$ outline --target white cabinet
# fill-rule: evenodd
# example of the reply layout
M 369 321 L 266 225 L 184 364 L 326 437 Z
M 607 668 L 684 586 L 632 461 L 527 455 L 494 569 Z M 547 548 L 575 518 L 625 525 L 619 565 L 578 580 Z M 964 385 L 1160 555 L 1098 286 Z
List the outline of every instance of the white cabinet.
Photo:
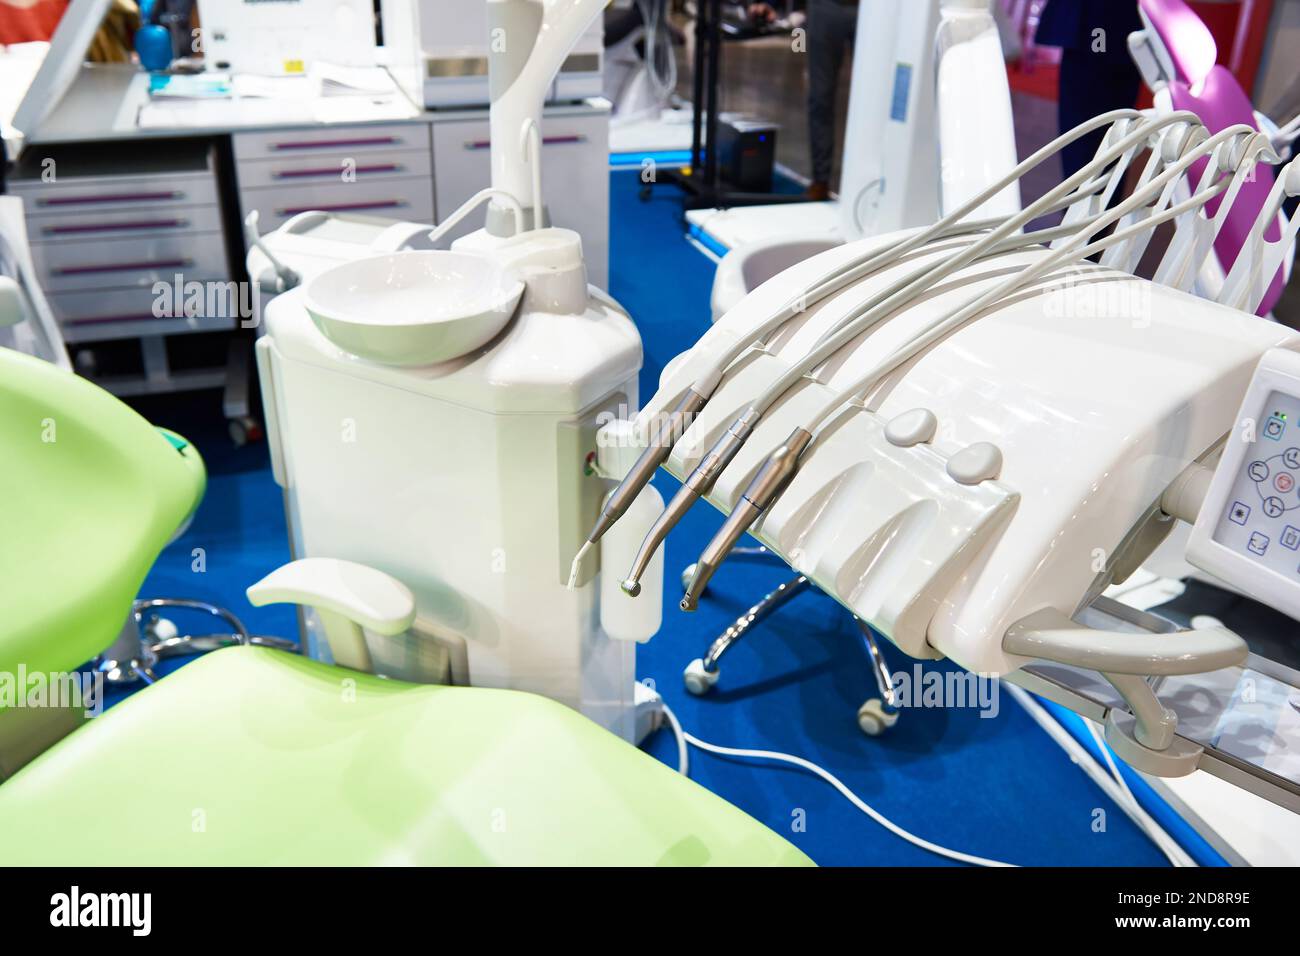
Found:
M 609 231 L 608 108 L 585 105 L 548 108 L 542 122 L 542 187 L 552 224 L 577 231 L 581 235 L 590 281 L 601 288 L 607 288 Z M 480 113 L 468 119 L 439 113 L 432 124 L 436 206 L 439 217 L 446 217 L 479 190 L 490 185 L 489 126 L 486 115 Z M 483 211 L 467 217 L 451 235 L 455 237 L 482 227 Z

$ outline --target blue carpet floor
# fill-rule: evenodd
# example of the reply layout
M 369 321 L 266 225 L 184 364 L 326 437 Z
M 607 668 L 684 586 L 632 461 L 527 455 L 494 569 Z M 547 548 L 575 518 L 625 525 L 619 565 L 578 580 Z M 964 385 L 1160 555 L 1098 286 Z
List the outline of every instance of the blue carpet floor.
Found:
M 798 596 L 727 656 L 718 688 L 702 700 L 685 693 L 680 673 L 726 625 L 790 572 L 773 562 L 729 562 L 715 579 L 699 611 L 689 616 L 677 610 L 676 573 L 693 559 L 721 520 L 712 509 L 701 506 L 674 533 L 668 545 L 664 629 L 639 651 L 639 675 L 657 686 L 690 733 L 722 745 L 787 751 L 823 765 L 882 813 L 920 836 L 962 851 L 1027 865 L 1162 865 L 1165 858 L 1005 694 L 996 717 L 982 718 L 976 709 L 910 709 L 885 737 L 869 740 L 856 727 L 856 709 L 875 689 L 853 620 L 828 599 L 813 592 Z M 175 428 L 195 441 L 210 465 L 210 488 L 191 529 L 161 556 L 142 593 L 197 596 L 236 608 L 256 633 L 295 634 L 295 612 L 283 606 L 252 610 L 243 598 L 243 588 L 288 558 L 281 496 L 270 475 L 263 446 L 234 450 L 223 434 L 217 395 L 201 395 L 140 406 L 155 421 Z M 642 397 L 652 394 L 663 365 L 707 328 L 712 264 L 684 240 L 680 201 L 673 188 L 661 187 L 646 201 L 639 200 L 637 172 L 615 171 L 611 179 L 611 290 L 637 320 L 645 344 Z M 799 769 L 726 760 L 692 750 L 692 777 L 787 837 L 821 864 L 927 865 L 947 862 L 902 841 L 865 817 L 825 783 Z M 675 745 L 664 731 L 646 749 L 673 764 Z M 892 667 L 910 669 L 911 662 L 887 646 Z M 667 498 L 674 483 L 661 474 L 660 490 Z M 201 549 L 205 571 L 194 571 L 195 549 Z

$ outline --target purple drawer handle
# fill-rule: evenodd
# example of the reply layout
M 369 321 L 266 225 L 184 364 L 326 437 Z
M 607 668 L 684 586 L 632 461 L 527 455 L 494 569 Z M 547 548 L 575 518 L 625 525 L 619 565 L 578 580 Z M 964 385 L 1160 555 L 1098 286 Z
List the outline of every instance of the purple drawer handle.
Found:
M 38 199 L 37 204 L 41 206 L 61 206 L 85 204 L 97 204 L 123 202 L 144 202 L 182 198 L 183 194 L 176 191 L 123 194 L 111 194 L 76 197 L 59 197 Z
M 318 211 L 322 212 L 353 211 L 371 209 L 385 209 L 402 207 L 407 204 L 402 200 L 383 200 L 381 201 L 363 202 L 284 208 L 277 210 L 278 216 L 290 216 L 306 212 Z
M 585 142 L 587 137 L 577 134 L 570 134 L 545 137 L 541 138 L 543 145 L 551 145 L 572 144 Z M 465 149 L 473 151 L 486 149 L 490 147 L 490 140 L 478 140 L 474 141 L 467 141 L 464 145 Z
M 342 168 L 327 167 L 276 172 L 273 177 L 279 179 L 285 179 L 327 176 L 336 176 L 343 172 Z M 358 174 L 369 173 L 398 172 L 403 168 L 398 164 L 372 164 L 374 165 L 357 166 L 353 171 Z
M 103 223 L 44 227 L 43 232 L 50 235 L 55 235 L 151 229 L 181 228 L 189 224 L 188 220 L 182 219 L 163 220 L 117 223 Z
M 61 323 L 65 325 L 86 325 L 104 323 L 132 321 L 153 321 L 159 318 L 151 314 L 128 314 L 111 316 L 78 318 L 62 318 Z
M 188 259 L 169 260 L 115 264 L 105 265 L 66 267 L 52 270 L 55 275 L 62 275 L 66 276 L 107 272 L 146 270 L 169 268 L 181 268 L 194 264 Z
M 398 138 L 390 136 L 386 137 L 356 138 L 318 141 L 303 141 L 278 143 L 272 144 L 272 150 L 280 151 L 329 148 L 358 146 L 394 145 L 400 142 Z

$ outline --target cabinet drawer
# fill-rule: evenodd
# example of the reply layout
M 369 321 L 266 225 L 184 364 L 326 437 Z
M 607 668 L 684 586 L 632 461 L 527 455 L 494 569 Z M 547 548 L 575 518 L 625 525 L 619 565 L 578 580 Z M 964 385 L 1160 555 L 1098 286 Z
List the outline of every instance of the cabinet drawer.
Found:
M 408 124 L 384 124 L 261 132 L 239 133 L 233 136 L 235 158 L 241 164 L 249 160 L 282 159 L 286 157 L 326 153 L 341 155 L 364 154 L 377 151 L 429 150 L 429 126 L 422 121 Z
M 10 192 L 23 198 L 26 216 L 30 219 L 37 219 L 48 214 L 87 213 L 95 215 L 118 210 L 157 209 L 197 205 L 218 205 L 218 199 L 215 181 L 210 172 L 153 176 L 114 176 L 62 179 L 51 182 L 30 179 L 10 181 Z
M 433 217 L 433 189 L 428 178 L 364 181 L 349 183 L 332 182 L 304 185 L 267 187 L 242 190 L 241 203 L 244 217 L 255 208 L 259 214 L 259 227 L 264 233 L 277 228 L 293 216 L 305 211 L 316 210 L 331 212 L 358 212 L 418 222 L 431 222 Z
M 220 233 L 185 233 L 105 241 L 33 244 L 32 251 L 36 266 L 46 290 L 52 292 L 150 287 L 157 282 L 172 282 L 178 274 L 187 279 L 207 279 L 225 277 L 229 272 L 223 239 Z
M 234 328 L 238 311 L 251 308 L 251 304 L 239 300 L 240 288 L 228 281 L 205 296 L 205 304 L 200 308 L 193 308 L 182 299 L 181 312 L 191 311 L 195 314 L 176 315 L 175 298 L 168 293 L 159 294 L 146 287 L 106 291 L 53 293 L 48 296 L 49 303 L 69 342 L 81 342 L 133 336 Z
M 257 162 L 244 162 L 237 165 L 240 189 L 252 189 L 272 186 L 279 187 L 318 183 L 351 185 L 344 177 L 349 172 L 355 175 L 355 182 L 402 178 L 432 178 L 432 161 L 429 149 L 398 151 L 379 151 L 357 155 L 342 152 L 302 155 Z
M 220 232 L 223 226 L 218 206 L 191 206 L 187 207 L 100 210 L 93 215 L 87 210 L 29 217 L 28 225 L 30 241 L 34 244 L 50 242 L 73 242 L 167 235 L 178 233 L 199 233 Z

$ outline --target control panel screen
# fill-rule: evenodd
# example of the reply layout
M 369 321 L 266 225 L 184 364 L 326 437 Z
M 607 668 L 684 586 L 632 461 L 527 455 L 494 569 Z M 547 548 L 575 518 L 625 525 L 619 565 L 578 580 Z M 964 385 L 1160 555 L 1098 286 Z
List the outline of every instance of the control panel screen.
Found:
M 1300 399 L 1279 391 L 1272 391 L 1257 420 L 1255 440 L 1246 451 L 1215 527 L 1212 539 L 1232 551 L 1300 583 Z M 1240 433 L 1235 433 L 1232 440 L 1240 440 Z

